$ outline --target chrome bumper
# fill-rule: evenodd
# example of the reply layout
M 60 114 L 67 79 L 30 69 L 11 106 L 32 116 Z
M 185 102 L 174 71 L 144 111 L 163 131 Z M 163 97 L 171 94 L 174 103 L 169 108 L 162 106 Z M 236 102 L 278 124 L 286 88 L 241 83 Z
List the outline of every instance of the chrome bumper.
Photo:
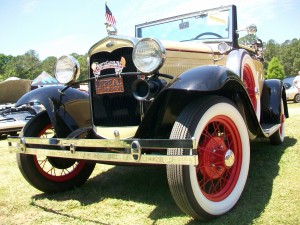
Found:
M 28 137 L 24 138 L 20 137 L 7 137 L 10 152 L 43 156 L 89 160 L 108 162 L 140 163 L 144 164 L 167 164 L 190 165 L 198 165 L 198 157 L 196 151 L 191 151 L 192 155 L 174 155 L 142 154 L 142 149 L 155 149 L 159 150 L 164 149 L 196 149 L 196 141 L 194 138 L 190 139 L 126 139 L 122 140 L 102 139 L 75 139 L 53 138 L 48 139 L 46 138 L 36 138 Z M 97 148 L 113 148 L 128 149 L 130 153 L 109 153 L 97 151 Z M 94 148 L 96 151 L 83 151 L 79 148 Z

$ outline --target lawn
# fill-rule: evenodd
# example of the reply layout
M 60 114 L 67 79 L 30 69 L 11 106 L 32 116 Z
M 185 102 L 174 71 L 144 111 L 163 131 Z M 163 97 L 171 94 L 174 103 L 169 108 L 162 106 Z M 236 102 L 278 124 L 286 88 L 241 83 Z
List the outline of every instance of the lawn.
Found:
M 258 139 L 251 143 L 251 162 L 249 175 L 246 187 L 239 202 L 231 212 L 208 223 L 202 223 L 187 216 L 180 211 L 173 200 L 169 191 L 164 167 L 160 166 L 156 167 L 131 167 L 102 165 L 98 164 L 91 177 L 86 184 L 77 189 L 63 193 L 52 195 L 45 194 L 35 189 L 27 183 L 19 171 L 14 154 L 8 152 L 6 139 L 1 139 L 0 147 L 0 224 L 123 224 L 161 224 L 165 225 L 188 224 L 293 224 L 300 225 L 300 145 L 298 141 L 300 137 L 300 104 L 289 103 L 290 118 L 286 120 L 286 138 L 284 144 L 280 146 L 270 146 L 268 139 Z

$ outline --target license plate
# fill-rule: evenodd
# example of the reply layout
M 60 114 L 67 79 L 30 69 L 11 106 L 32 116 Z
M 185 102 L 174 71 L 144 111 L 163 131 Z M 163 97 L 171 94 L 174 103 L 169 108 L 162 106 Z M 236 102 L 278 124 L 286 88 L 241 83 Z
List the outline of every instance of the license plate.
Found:
M 112 77 L 114 78 L 109 78 L 101 79 L 97 80 L 96 85 L 96 94 L 104 94 L 113 93 L 124 92 L 124 88 L 123 79 L 120 77 Z

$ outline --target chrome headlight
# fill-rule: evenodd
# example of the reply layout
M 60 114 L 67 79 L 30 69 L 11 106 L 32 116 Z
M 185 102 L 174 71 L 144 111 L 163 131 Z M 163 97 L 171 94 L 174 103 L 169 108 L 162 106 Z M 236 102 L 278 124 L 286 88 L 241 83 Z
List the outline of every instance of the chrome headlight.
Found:
M 133 61 L 135 65 L 138 70 L 144 73 L 151 73 L 156 71 L 161 68 L 165 60 L 166 54 L 165 55 L 165 50 L 161 43 L 156 39 L 148 38 L 144 38 L 139 41 L 134 47 L 132 55 Z
M 80 72 L 80 67 L 78 62 L 73 56 L 67 55 L 65 55 L 58 58 L 55 69 L 55 76 L 58 81 L 63 84 L 67 84 L 75 81 L 78 79 Z

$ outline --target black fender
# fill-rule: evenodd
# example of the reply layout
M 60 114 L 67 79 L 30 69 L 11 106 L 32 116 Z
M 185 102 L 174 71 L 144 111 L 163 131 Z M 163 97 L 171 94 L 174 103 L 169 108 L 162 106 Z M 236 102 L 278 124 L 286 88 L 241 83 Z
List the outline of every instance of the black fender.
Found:
M 89 98 L 88 94 L 73 88 L 69 88 L 62 93 L 61 94 L 61 90 L 66 86 L 47 86 L 30 91 L 22 96 L 16 103 L 17 106 L 25 104 L 28 104 L 37 102 L 43 105 L 48 114 L 54 128 L 58 137 L 66 137 L 70 133 L 78 128 L 90 126 L 91 120 L 90 108 L 89 103 Z
M 200 66 L 187 71 L 182 74 L 177 78 L 160 93 L 149 107 L 142 122 L 137 131 L 136 136 L 144 138 L 148 137 L 162 137 L 167 138 L 171 131 L 173 125 L 180 112 L 184 109 L 185 106 L 195 100 L 210 95 L 217 95 L 226 97 L 230 99 L 234 102 L 244 118 L 250 134 L 255 135 L 263 133 L 250 99 L 239 76 L 225 66 Z
M 263 90 L 261 98 L 261 104 L 262 108 L 261 113 L 261 123 L 272 124 L 276 124 L 280 123 L 281 107 L 281 100 L 283 100 L 285 116 L 287 119 L 289 116 L 286 97 L 285 88 L 281 80 L 275 79 L 268 79 L 270 80 L 265 80 L 263 86 Z

